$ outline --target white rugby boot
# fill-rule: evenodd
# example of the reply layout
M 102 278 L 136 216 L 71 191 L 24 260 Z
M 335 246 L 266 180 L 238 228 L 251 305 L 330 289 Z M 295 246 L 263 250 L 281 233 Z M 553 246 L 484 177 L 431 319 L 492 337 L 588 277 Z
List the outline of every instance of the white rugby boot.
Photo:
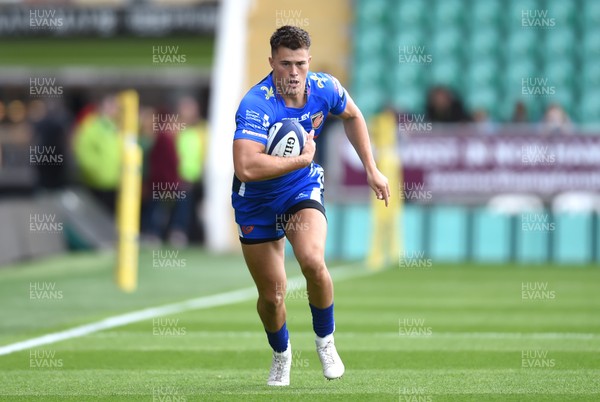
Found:
M 288 341 L 287 349 L 283 352 L 279 352 L 273 351 L 272 364 L 268 378 L 267 385 L 272 386 L 288 386 L 290 383 L 290 372 L 292 360 L 291 343 Z
M 316 341 L 317 352 L 323 368 L 323 375 L 329 380 L 341 378 L 345 371 L 345 367 L 336 349 L 334 342 L 333 333 L 323 338 L 317 336 Z

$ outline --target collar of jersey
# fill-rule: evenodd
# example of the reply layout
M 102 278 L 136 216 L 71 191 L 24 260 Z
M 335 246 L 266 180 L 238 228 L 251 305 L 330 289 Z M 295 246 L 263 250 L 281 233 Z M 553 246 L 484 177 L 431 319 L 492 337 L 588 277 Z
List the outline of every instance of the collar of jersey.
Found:
M 275 88 L 276 99 L 277 99 L 283 102 L 283 106 L 287 108 L 288 108 L 290 107 L 286 106 L 282 96 L 277 93 L 275 85 L 273 81 L 273 71 L 271 71 L 268 77 L 268 80 L 271 87 Z M 311 85 L 309 77 L 312 71 L 308 71 L 305 82 L 306 95 L 307 97 L 305 107 L 308 102 L 308 100 L 310 96 L 311 90 Z M 289 108 L 291 109 L 299 109 L 297 108 Z

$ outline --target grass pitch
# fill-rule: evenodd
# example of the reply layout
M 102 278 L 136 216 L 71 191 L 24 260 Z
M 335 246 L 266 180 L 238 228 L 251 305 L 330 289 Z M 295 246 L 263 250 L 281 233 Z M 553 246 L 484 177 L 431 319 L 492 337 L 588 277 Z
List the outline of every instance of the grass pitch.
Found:
M 160 49 L 164 52 L 185 56 L 185 62 L 180 66 L 187 67 L 211 67 L 214 53 L 214 39 L 206 36 L 174 36 L 162 38 L 135 37 L 101 38 L 16 38 L 0 41 L 0 66 L 62 67 L 66 66 L 119 67 L 154 67 L 153 58 L 156 53 L 156 49 Z
M 430 267 L 392 268 L 376 273 L 366 273 L 361 263 L 329 265 L 336 278 L 336 344 L 348 370 L 341 380 L 327 382 L 323 377 L 314 344 L 305 290 L 295 285 L 289 288 L 286 302 L 294 359 L 290 387 L 272 389 L 265 385 L 271 354 L 252 300 L 153 318 L 80 337 L 0 356 L 0 400 L 209 401 L 215 400 L 406 401 L 591 401 L 600 399 L 600 269 L 596 267 L 531 267 L 434 264 Z M 240 255 L 216 256 L 194 249 L 177 252 L 173 250 L 144 250 L 141 255 L 140 286 L 136 294 L 121 294 L 112 283 L 113 254 L 85 254 L 62 256 L 0 269 L 0 347 L 13 343 L 136 310 L 253 286 Z M 289 277 L 300 275 L 296 264 L 288 262 Z

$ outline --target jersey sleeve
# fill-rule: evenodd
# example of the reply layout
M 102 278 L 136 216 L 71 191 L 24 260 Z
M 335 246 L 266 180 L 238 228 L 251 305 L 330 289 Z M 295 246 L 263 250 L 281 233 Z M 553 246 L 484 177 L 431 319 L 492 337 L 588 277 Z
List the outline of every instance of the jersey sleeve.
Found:
M 329 79 L 325 82 L 325 86 L 329 89 L 329 93 L 328 100 L 331 114 L 337 115 L 341 113 L 345 110 L 348 96 L 345 89 L 336 78 L 328 74 L 323 75 Z
M 265 145 L 267 144 L 269 126 L 273 123 L 270 108 L 266 105 L 260 103 L 260 98 L 252 96 L 246 96 L 241 102 L 236 114 L 236 130 L 234 136 L 234 140 L 241 139 L 247 139 L 255 141 Z

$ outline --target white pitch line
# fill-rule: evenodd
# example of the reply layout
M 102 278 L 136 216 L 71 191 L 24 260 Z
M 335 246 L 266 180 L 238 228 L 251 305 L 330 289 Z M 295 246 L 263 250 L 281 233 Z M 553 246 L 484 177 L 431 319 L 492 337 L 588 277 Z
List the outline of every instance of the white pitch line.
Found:
M 214 307 L 227 305 L 249 300 L 257 296 L 256 287 L 250 287 L 218 294 L 191 299 L 185 301 L 149 308 L 111 317 L 92 323 L 18 342 L 0 347 L 0 356 L 28 349 L 79 337 L 107 329 L 123 326 L 149 319 L 192 310 L 206 309 Z M 348 269 L 353 265 L 345 265 L 329 270 L 336 280 L 340 280 L 373 274 L 373 271 L 354 269 Z M 295 277 L 288 279 L 288 288 L 297 289 L 305 285 L 304 277 Z

